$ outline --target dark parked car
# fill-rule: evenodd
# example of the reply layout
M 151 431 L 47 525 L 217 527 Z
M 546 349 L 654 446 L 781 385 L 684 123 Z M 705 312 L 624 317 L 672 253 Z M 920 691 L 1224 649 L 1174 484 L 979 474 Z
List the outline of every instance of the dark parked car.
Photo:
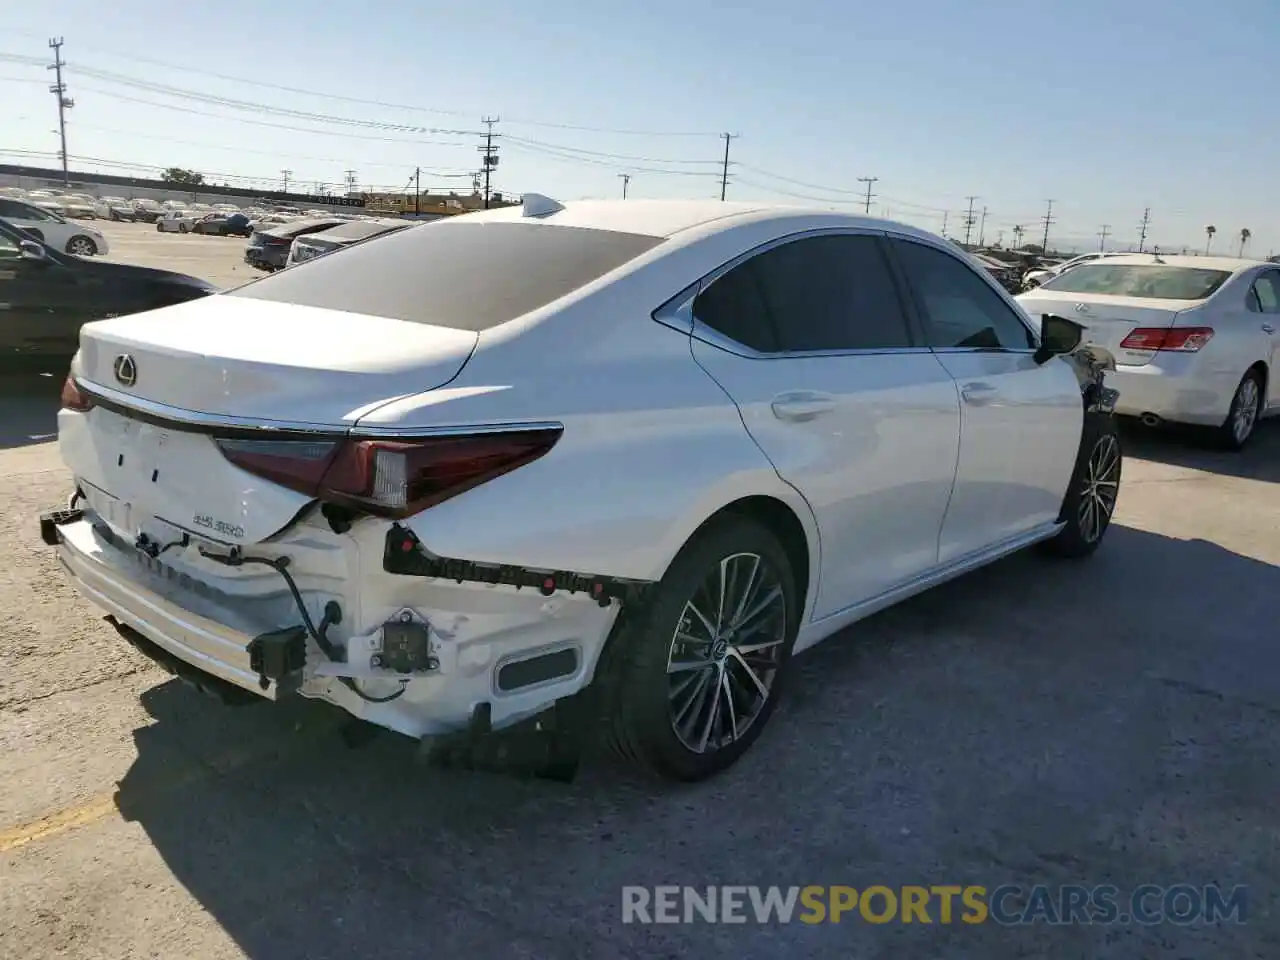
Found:
M 298 237 L 292 245 L 287 264 L 291 266 L 346 247 L 413 226 L 417 222 L 388 218 L 349 221 L 321 232 Z
M 293 221 L 265 230 L 254 231 L 244 253 L 245 262 L 258 269 L 270 272 L 286 266 L 293 241 L 299 236 L 320 232 L 349 221 L 339 218 L 330 218 L 326 217 Z
M 242 212 L 232 214 L 210 214 L 197 221 L 192 228 L 193 233 L 215 235 L 249 237 L 252 232 L 249 218 Z
M 217 287 L 197 278 L 167 271 L 81 258 L 56 251 L 0 219 L 0 303 L 5 307 L 0 316 L 0 370 L 43 369 L 45 364 L 64 366 L 78 347 L 80 326 L 91 321 L 177 304 L 217 292 Z

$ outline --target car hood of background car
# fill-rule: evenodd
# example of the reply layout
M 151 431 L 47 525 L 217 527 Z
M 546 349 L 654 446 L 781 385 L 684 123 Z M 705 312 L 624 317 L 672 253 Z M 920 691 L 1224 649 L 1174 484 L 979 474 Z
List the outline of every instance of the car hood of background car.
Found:
M 330 227 L 335 227 L 348 221 L 338 219 L 323 218 L 319 219 L 296 220 L 292 222 L 276 225 L 264 230 L 259 230 L 262 234 L 273 237 L 287 239 L 292 239 L 307 231 L 317 231 Z

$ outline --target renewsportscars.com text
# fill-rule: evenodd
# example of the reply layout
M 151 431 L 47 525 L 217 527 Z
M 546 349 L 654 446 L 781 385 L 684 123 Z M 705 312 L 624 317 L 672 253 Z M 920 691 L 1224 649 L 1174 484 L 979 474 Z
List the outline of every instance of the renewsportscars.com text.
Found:
M 951 924 L 1141 924 L 1246 923 L 1249 891 L 1244 887 L 1143 884 L 1125 892 L 1113 885 L 1001 886 L 960 885 L 848 886 L 627 886 L 622 889 L 622 919 L 624 923 L 690 924 L 695 923 L 821 924 L 841 922 Z

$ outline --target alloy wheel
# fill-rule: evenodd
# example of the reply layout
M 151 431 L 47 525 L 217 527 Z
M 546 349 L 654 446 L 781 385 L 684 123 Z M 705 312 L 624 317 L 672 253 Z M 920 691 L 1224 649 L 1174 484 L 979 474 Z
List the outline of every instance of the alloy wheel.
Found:
M 87 256 L 91 255 L 96 251 L 96 247 L 93 242 L 85 238 L 77 237 L 71 240 L 68 246 L 68 252 L 74 255 L 81 256 Z
M 1083 477 L 1079 506 L 1079 523 L 1081 535 L 1087 543 L 1093 543 L 1100 539 L 1110 520 L 1117 501 L 1121 461 L 1119 445 L 1115 435 L 1106 434 L 1097 441 L 1089 457 Z
M 1259 393 L 1257 381 L 1253 376 L 1248 376 L 1241 383 L 1237 391 L 1231 428 L 1233 437 L 1238 444 L 1244 443 L 1252 432 L 1256 422 L 1259 404 Z
M 773 691 L 785 650 L 788 620 L 786 598 L 780 579 L 767 560 L 755 553 L 740 553 L 723 558 L 685 604 L 670 646 L 667 668 L 670 717 L 674 733 L 686 748 L 699 755 L 728 746 L 741 738 L 758 717 Z

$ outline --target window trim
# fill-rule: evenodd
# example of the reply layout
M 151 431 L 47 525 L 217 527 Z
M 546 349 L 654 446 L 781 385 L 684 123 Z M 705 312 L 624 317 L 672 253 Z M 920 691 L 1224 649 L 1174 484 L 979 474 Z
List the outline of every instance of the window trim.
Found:
M 1040 331 L 1035 328 L 1030 318 L 1017 302 L 985 271 L 979 269 L 941 243 L 936 242 L 932 239 L 890 229 L 885 232 L 887 239 L 913 243 L 933 249 L 953 259 L 987 285 L 1011 311 L 1013 315 L 1030 334 L 1033 345 L 1024 348 L 1002 347 L 929 347 L 930 352 L 941 355 L 962 354 L 1000 354 L 1021 356 L 1035 354 L 1041 341 Z M 917 313 L 920 326 L 926 331 L 925 342 L 929 339 L 928 334 L 931 322 L 905 269 L 898 258 L 893 243 L 888 243 L 888 254 L 893 267 L 901 276 L 901 282 L 908 292 L 912 306 Z
M 772 238 L 728 260 L 685 288 L 653 312 L 652 319 L 710 346 L 746 359 L 759 360 L 913 354 L 933 353 L 926 343 L 925 331 L 912 299 L 908 295 L 886 240 L 886 230 L 861 227 L 841 226 L 815 228 Z M 786 244 L 826 236 L 866 236 L 876 241 L 893 284 L 912 344 L 907 347 L 761 352 L 742 344 L 698 321 L 693 312 L 693 304 L 700 293 L 721 277 L 750 259 Z

